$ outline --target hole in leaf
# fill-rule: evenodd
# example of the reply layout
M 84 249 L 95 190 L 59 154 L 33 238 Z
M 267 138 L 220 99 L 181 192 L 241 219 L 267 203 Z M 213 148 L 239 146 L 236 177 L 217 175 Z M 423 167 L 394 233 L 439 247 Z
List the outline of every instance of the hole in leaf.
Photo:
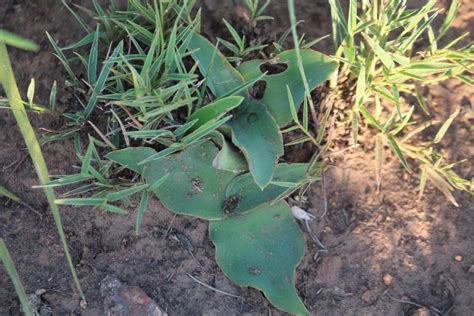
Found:
M 268 62 L 261 64 L 259 67 L 260 71 L 263 73 L 267 72 L 267 75 L 273 75 L 281 73 L 287 70 L 288 69 L 288 65 L 285 63 L 277 63 Z
M 230 214 L 237 208 L 241 199 L 241 197 L 236 195 L 232 196 L 231 196 L 226 199 L 223 204 L 222 207 L 225 213 Z
M 255 99 L 262 99 L 264 96 L 266 88 L 266 81 L 262 80 L 258 80 L 249 90 L 249 94 Z

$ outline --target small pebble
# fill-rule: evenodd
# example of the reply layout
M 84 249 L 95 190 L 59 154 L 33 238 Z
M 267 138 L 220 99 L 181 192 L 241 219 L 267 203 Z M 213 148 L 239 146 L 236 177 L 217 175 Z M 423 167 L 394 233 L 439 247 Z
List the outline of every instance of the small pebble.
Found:
M 393 281 L 393 277 L 390 274 L 386 273 L 383 277 L 383 281 L 385 285 L 389 286 L 391 285 Z
M 474 275 L 474 265 L 471 265 L 468 271 L 469 273 L 473 273 Z
M 454 258 L 455 261 L 460 262 L 463 260 L 463 257 L 459 255 L 456 255 Z
M 80 300 L 80 304 L 79 304 L 82 309 L 86 309 L 87 307 L 87 302 L 84 300 Z

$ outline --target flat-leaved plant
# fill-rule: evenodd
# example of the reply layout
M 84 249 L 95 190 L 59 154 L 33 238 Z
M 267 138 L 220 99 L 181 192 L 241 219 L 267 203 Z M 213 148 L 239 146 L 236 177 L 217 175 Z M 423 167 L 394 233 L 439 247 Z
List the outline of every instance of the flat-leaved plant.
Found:
M 94 31 L 75 14 L 88 33 L 81 41 L 63 49 L 51 38 L 55 50 L 70 75 L 69 85 L 78 93 L 81 106 L 64 114 L 69 120 L 70 130 L 59 135 L 51 135 L 49 140 L 64 137 L 73 137 L 82 164 L 80 173 L 66 176 L 49 182 L 46 186 L 53 186 L 86 182 L 56 201 L 58 204 L 99 206 L 111 212 L 127 214 L 121 205 L 132 204 L 128 197 L 141 192 L 137 215 L 137 234 L 151 193 L 155 194 L 171 212 L 210 220 L 210 238 L 215 244 L 217 262 L 229 278 L 239 285 L 260 289 L 275 307 L 294 314 L 309 314 L 295 290 L 295 270 L 305 251 L 305 239 L 284 198 L 296 188 L 318 178 L 313 172 L 308 175 L 309 164 L 281 164 L 280 159 L 284 152 L 284 143 L 281 130 L 290 123 L 307 95 L 307 91 L 326 81 L 338 64 L 324 55 L 309 49 L 283 51 L 269 60 L 249 60 L 234 68 L 216 46 L 199 33 L 200 15 L 191 16 L 192 2 L 171 1 L 167 2 L 129 0 L 127 10 L 120 10 L 113 5 L 106 11 L 94 1 L 99 17 Z M 75 60 L 83 64 L 87 79 L 80 80 L 74 71 Z M 69 49 L 82 49 L 89 47 L 87 55 L 76 54 L 71 60 L 66 57 Z M 279 72 L 267 72 L 273 66 L 278 66 Z M 88 143 L 86 149 L 82 144 L 86 132 Z

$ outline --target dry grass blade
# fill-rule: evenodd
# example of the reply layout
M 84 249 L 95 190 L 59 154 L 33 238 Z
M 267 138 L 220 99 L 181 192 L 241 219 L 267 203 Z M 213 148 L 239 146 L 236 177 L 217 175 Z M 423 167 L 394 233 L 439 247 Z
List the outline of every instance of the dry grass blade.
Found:
M 217 289 L 207 284 L 192 276 L 191 274 L 187 273 L 186 273 L 188 277 L 189 277 L 194 281 L 203 286 L 218 293 L 219 293 L 236 298 L 240 299 L 244 299 L 243 297 L 233 294 Z

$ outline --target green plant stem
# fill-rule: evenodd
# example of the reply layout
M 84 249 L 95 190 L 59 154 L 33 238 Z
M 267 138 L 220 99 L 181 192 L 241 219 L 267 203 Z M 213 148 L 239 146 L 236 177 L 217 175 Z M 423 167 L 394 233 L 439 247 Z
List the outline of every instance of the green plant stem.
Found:
M 318 131 L 318 126 L 319 124 L 317 119 L 317 115 L 313 101 L 311 95 L 311 91 L 309 87 L 308 81 L 305 73 L 301 56 L 299 44 L 299 39 L 297 34 L 296 25 L 296 18 L 294 4 L 294 0 L 288 0 L 289 18 L 290 16 L 291 31 L 294 43 L 294 48 L 296 52 L 297 58 L 297 62 L 305 90 L 305 96 L 309 104 L 311 114 L 313 122 L 314 123 L 316 132 Z
M 18 126 L 27 146 L 41 184 L 43 185 L 49 182 L 48 170 L 39 144 L 36 138 L 35 133 L 28 118 L 24 107 L 21 98 L 16 82 L 5 42 L 0 42 L 0 81 L 3 86 L 7 97 L 11 106 L 11 109 L 18 124 Z M 69 251 L 66 239 L 62 225 L 61 216 L 58 207 L 54 202 L 56 198 L 53 189 L 48 187 L 43 187 L 44 191 L 52 211 L 56 226 L 69 266 L 72 275 L 77 289 L 82 299 L 86 301 L 78 279 Z
M 15 290 L 22 306 L 23 312 L 26 316 L 31 316 L 33 315 L 29 305 L 27 297 L 24 289 L 12 259 L 5 244 L 4 240 L 0 237 L 0 259 L 3 263 L 8 274 L 15 288 Z

